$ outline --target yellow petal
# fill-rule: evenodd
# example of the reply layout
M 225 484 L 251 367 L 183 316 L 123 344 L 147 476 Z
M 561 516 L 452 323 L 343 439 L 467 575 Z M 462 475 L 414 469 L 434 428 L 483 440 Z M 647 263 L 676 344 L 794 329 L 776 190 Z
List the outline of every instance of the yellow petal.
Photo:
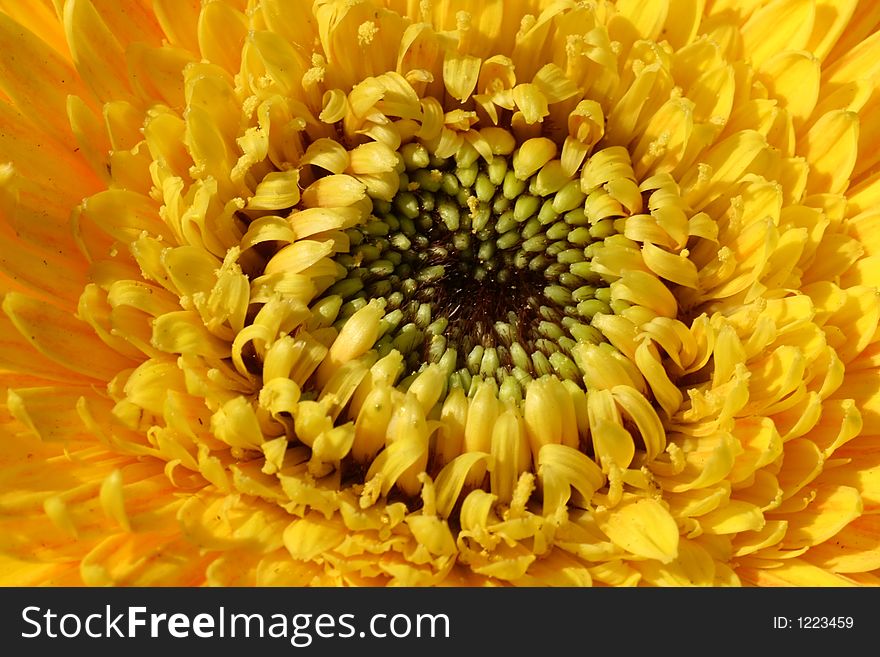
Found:
M 329 379 L 333 372 L 343 364 L 360 356 L 372 347 L 379 335 L 379 322 L 384 312 L 378 304 L 371 302 L 356 312 L 345 324 L 331 347 L 327 356 L 318 371 L 318 379 L 322 386 Z
M 680 285 L 696 289 L 699 285 L 697 266 L 683 254 L 678 255 L 672 254 L 649 243 L 645 243 L 642 248 L 642 254 L 646 265 L 659 277 Z
M 861 515 L 863 507 L 860 495 L 856 489 L 845 486 L 835 486 L 831 487 L 820 487 L 816 497 L 807 508 L 797 513 L 786 516 L 790 526 L 783 544 L 787 548 L 796 548 L 818 544 L 833 537 L 850 522 Z
M 75 65 L 81 77 L 88 83 L 99 98 L 105 101 L 127 98 L 130 94 L 127 83 L 128 76 L 125 67 L 125 58 L 123 48 L 92 3 L 88 0 L 72 0 L 64 5 L 63 20 L 66 36 Z
M 786 51 L 773 56 L 762 64 L 759 74 L 761 79 L 770 91 L 792 115 L 796 128 L 807 120 L 814 108 L 818 99 L 820 87 L 820 62 L 811 52 L 800 52 Z
M 315 512 L 305 517 L 295 520 L 288 525 L 283 534 L 284 544 L 294 559 L 301 561 L 310 561 L 341 544 L 347 534 L 345 528 L 339 521 L 327 520 Z
M 517 411 L 511 408 L 500 415 L 492 433 L 491 453 L 493 458 L 492 467 L 490 471 L 490 490 L 502 503 L 509 503 L 513 496 L 516 483 L 522 473 L 528 470 L 531 462 L 528 444 L 523 425 L 522 419 Z
M 751 16 L 742 29 L 744 51 L 756 67 L 774 55 L 785 50 L 800 50 L 806 46 L 812 34 L 816 12 L 814 2 L 810 0 L 774 0 Z
M 577 493 L 574 502 L 581 506 L 588 504 L 596 491 L 604 484 L 605 478 L 598 465 L 582 452 L 566 445 L 549 444 L 542 446 L 536 460 L 538 467 L 538 476 L 541 481 L 544 496 L 543 507 L 544 515 L 554 515 L 564 508 L 573 495 L 573 491 Z
M 298 183 L 300 173 L 296 170 L 271 172 L 266 175 L 257 186 L 253 196 L 249 199 L 246 207 L 250 210 L 279 210 L 295 206 L 298 202 L 300 197 Z
M 513 155 L 513 166 L 517 178 L 524 180 L 540 169 L 556 155 L 557 147 L 551 140 L 544 137 L 537 137 L 525 141 Z
M 68 62 L 33 34 L 4 14 L 0 14 L 0 46 L 7 52 L 16 52 L 15 56 L 5 57 L 0 64 L 0 86 L 20 111 L 27 113 L 55 138 L 69 146 L 72 142 L 69 128 L 61 120 L 68 95 L 83 96 L 84 90 L 79 78 Z
M 151 343 L 158 349 L 167 353 L 183 354 L 190 353 L 219 358 L 225 358 L 230 356 L 230 345 L 225 341 L 218 338 L 209 332 L 195 311 L 178 311 L 163 315 L 154 321 Z
M 678 527 L 666 508 L 660 502 L 650 499 L 639 499 L 622 503 L 614 509 L 605 512 L 598 517 L 599 527 L 617 545 L 629 552 L 640 557 L 657 560 L 663 563 L 671 563 L 679 554 L 679 536 Z
M 463 453 L 451 461 L 442 469 L 435 480 L 436 500 L 437 513 L 442 517 L 449 517 L 468 478 L 470 470 L 488 458 L 489 454 L 476 452 Z
M 419 544 L 424 545 L 433 555 L 452 555 L 456 553 L 455 540 L 446 521 L 436 517 L 420 515 L 409 516 L 406 521 Z
M 197 28 L 200 4 L 194 0 L 156 0 L 153 4 L 153 9 L 157 20 L 170 43 L 181 46 L 191 52 L 198 52 Z
M 548 103 L 546 96 L 536 84 L 520 84 L 513 88 L 513 97 L 514 101 L 521 112 L 527 124 L 532 124 L 543 121 L 543 118 L 549 114 Z
M 662 564 L 655 561 L 648 561 L 635 564 L 639 571 L 643 574 L 645 581 L 656 586 L 715 586 L 716 562 L 710 553 L 693 541 L 682 540 L 679 544 L 679 554 L 677 558 L 668 564 Z
M 666 38 L 675 49 L 679 49 L 690 43 L 697 34 L 706 4 L 705 0 L 669 0 L 669 7 L 664 34 Z
M 696 166 L 681 179 L 681 187 L 684 192 L 683 197 L 694 209 L 698 210 L 741 178 L 756 159 L 767 147 L 766 138 L 755 130 L 743 130 L 732 135 L 714 146 L 704 154 L 701 164 Z
M 607 471 L 611 462 L 623 470 L 629 467 L 635 455 L 635 446 L 632 436 L 622 425 L 612 422 L 599 420 L 591 423 L 591 436 L 597 460 L 603 465 L 603 470 Z
M 611 393 L 623 412 L 630 417 L 637 427 L 647 452 L 647 460 L 652 460 L 666 449 L 666 432 L 656 412 L 647 399 L 630 386 L 616 386 L 611 389 Z
M 735 534 L 748 531 L 760 531 L 765 525 L 764 516 L 759 508 L 749 503 L 738 501 L 730 501 L 719 508 L 699 517 L 700 524 L 707 533 L 716 534 Z
M 500 411 L 497 390 L 494 380 L 487 380 L 480 384 L 470 402 L 464 432 L 464 449 L 468 452 L 478 452 L 489 453 L 491 449 L 492 429 Z
M 878 52 L 880 52 L 880 35 L 874 32 L 853 45 L 850 50 L 843 55 L 829 67 L 823 81 L 829 90 L 833 90 L 837 85 L 854 80 L 865 79 L 875 81 L 880 73 L 880 61 L 878 61 Z
M 858 153 L 859 117 L 854 112 L 840 110 L 827 113 L 818 120 L 799 143 L 799 153 L 807 160 L 811 167 L 809 177 L 808 190 L 815 192 L 841 193 L 846 189 L 850 175 L 855 165 Z
M 350 171 L 356 174 L 379 174 L 393 171 L 397 163 L 397 156 L 393 150 L 383 143 L 376 142 L 359 145 L 349 153 L 350 159 Z
M 446 89 L 450 95 L 463 103 L 472 93 L 477 83 L 482 59 L 473 56 L 456 52 L 450 49 L 445 52 L 443 64 L 443 79 Z
M 806 48 L 815 54 L 819 60 L 824 60 L 843 33 L 855 29 L 852 20 L 854 14 L 857 10 L 858 0 L 816 0 L 816 16 L 813 33 Z
M 669 4 L 666 0 L 652 0 L 648 2 L 642 2 L 638 0 L 622 0 L 616 5 L 621 17 L 625 18 L 627 23 L 634 28 L 638 38 L 649 40 L 655 40 L 659 35 L 666 21 Z
M 744 567 L 738 570 L 740 577 L 745 581 L 758 586 L 789 587 L 845 587 L 858 585 L 853 580 L 808 563 L 800 559 L 789 559 L 780 564 L 774 564 L 774 568 L 760 568 Z
M 310 185 L 303 191 L 302 198 L 304 205 L 309 208 L 320 207 L 341 207 L 353 205 L 365 196 L 364 185 L 351 176 L 339 174 L 321 178 Z
M 834 536 L 834 541 L 827 541 L 812 548 L 804 557 L 809 562 L 837 573 L 854 573 L 872 571 L 880 568 L 880 515 L 865 515 L 851 522 Z
M 247 19 L 243 14 L 225 3 L 209 3 L 204 5 L 199 16 L 197 32 L 199 47 L 203 58 L 221 66 L 231 73 L 240 71 L 242 46 L 247 32 Z
M 3 299 L 3 309 L 12 321 L 16 328 L 35 349 L 52 360 L 75 372 L 88 376 L 108 380 L 120 371 L 131 366 L 131 361 L 105 347 L 87 324 L 51 305 L 18 293 L 9 293 Z
M 336 141 L 328 138 L 319 138 L 311 143 L 302 157 L 300 161 L 301 164 L 310 164 L 321 168 L 335 174 L 340 174 L 348 167 L 349 161 L 349 156 L 343 145 Z

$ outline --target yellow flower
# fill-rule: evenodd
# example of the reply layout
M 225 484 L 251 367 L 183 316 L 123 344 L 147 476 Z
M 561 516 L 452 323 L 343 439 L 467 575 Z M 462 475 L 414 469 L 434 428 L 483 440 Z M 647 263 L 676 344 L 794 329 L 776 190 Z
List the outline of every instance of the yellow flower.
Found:
M 0 582 L 9 584 L 320 585 L 824 585 L 877 584 L 880 561 L 880 211 L 880 37 L 878 13 L 870 0 L 594 0 L 420 0 L 213 1 L 1 0 L 0 9 L 0 209 L 3 246 L 0 375 L 6 388 L 0 456 Z

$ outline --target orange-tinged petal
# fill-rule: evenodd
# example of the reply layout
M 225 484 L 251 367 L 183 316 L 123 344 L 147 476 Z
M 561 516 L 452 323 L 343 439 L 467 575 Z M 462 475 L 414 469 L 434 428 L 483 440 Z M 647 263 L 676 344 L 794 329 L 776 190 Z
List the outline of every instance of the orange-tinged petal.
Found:
M 166 46 L 159 48 L 136 42 L 126 48 L 126 59 L 130 83 L 133 90 L 139 93 L 146 102 L 160 101 L 175 109 L 182 110 L 184 106 L 184 91 L 179 83 L 185 66 L 195 60 L 192 54 L 185 50 Z
M 22 586 L 83 586 L 79 571 L 79 564 L 75 561 L 71 561 L 59 563 L 44 563 L 36 564 L 29 561 L 16 559 L 5 555 L 0 555 L 0 585 L 5 587 Z
M 785 561 L 780 565 L 769 568 L 742 567 L 738 571 L 739 575 L 743 581 L 759 586 L 778 587 L 838 587 L 857 586 L 856 582 L 842 575 L 838 575 L 800 559 L 791 559 Z
M 82 263 L 69 261 L 55 252 L 41 249 L 30 244 L 25 244 L 8 239 L 9 246 L 0 255 L 0 270 L 20 287 L 17 289 L 52 299 L 71 307 L 75 304 L 85 281 L 85 268 Z
M 237 73 L 241 64 L 241 48 L 247 33 L 247 21 L 244 15 L 226 3 L 218 2 L 203 3 L 198 22 L 198 43 L 203 58 L 218 64 L 231 73 Z
M 872 451 L 871 439 L 865 437 L 861 440 L 849 443 L 839 451 L 840 458 L 852 459 L 847 462 L 847 467 L 835 467 L 823 473 L 817 482 L 826 485 L 841 485 L 851 487 L 859 491 L 865 514 L 876 514 L 880 508 L 880 452 Z M 865 448 L 860 448 L 860 444 L 865 444 Z
M 204 584 L 206 568 L 215 557 L 211 554 L 200 554 L 196 546 L 181 539 L 175 533 L 143 533 L 111 536 L 100 543 L 83 558 L 80 570 L 83 581 L 90 586 L 145 586 L 172 585 L 190 587 Z
M 3 309 L 27 341 L 42 354 L 73 371 L 89 376 L 108 380 L 118 372 L 130 366 L 132 362 L 105 347 L 87 325 L 53 306 L 45 304 L 25 295 L 13 293 L 4 298 Z
M 63 21 L 67 40 L 77 70 L 100 101 L 128 98 L 129 94 L 125 64 L 124 49 L 103 18 L 90 0 L 70 0 L 64 4 Z
M 864 515 L 851 522 L 835 535 L 834 539 L 815 546 L 804 556 L 804 560 L 837 573 L 854 573 L 877 570 L 880 566 L 880 516 L 876 515 Z
M 79 374 L 71 371 L 63 365 L 38 352 L 34 353 L 31 343 L 21 334 L 8 316 L 4 313 L 0 317 L 0 364 L 7 371 L 22 373 L 26 373 L 45 382 L 54 382 L 69 383 L 73 381 L 86 381 L 91 382 L 95 380 L 90 373 Z
M 185 48 L 194 54 L 198 52 L 197 27 L 201 0 L 154 0 L 152 4 L 156 19 L 165 35 L 171 44 Z
M 54 387 L 26 388 L 8 391 L 7 404 L 12 414 L 45 442 L 82 439 L 90 437 L 76 409 L 77 400 L 81 397 L 93 395 L 91 388 Z
M 84 160 L 76 155 L 75 148 L 68 148 L 50 138 L 37 138 L 41 131 L 24 116 L 5 102 L 0 102 L 0 153 L 3 153 L 4 163 L 11 160 L 16 173 L 28 180 L 54 189 L 59 201 L 63 200 L 68 210 L 84 196 L 99 189 L 98 181 Z
M 58 19 L 56 9 L 57 3 L 52 0 L 42 0 L 36 3 L 24 3 L 19 0 L 0 0 L 0 10 L 17 23 L 37 36 L 69 63 L 70 57 L 62 26 Z
M 110 31 L 119 38 L 120 42 L 127 44 L 137 41 L 146 42 L 156 46 L 161 44 L 161 29 L 152 9 L 138 0 L 92 0 L 96 10 L 101 16 Z
M 72 143 L 71 134 L 63 110 L 68 95 L 83 95 L 84 89 L 72 66 L 59 54 L 33 34 L 4 14 L 0 14 L 0 48 L 9 53 L 16 53 L 3 58 L 0 64 L 0 89 L 10 97 L 20 111 L 34 118 L 36 123 L 68 148 Z
M 290 517 L 275 506 L 249 500 L 229 498 L 204 491 L 192 496 L 180 507 L 177 516 L 183 532 L 191 542 L 203 548 L 227 550 L 232 549 L 248 549 L 253 553 L 269 552 L 281 547 L 286 539 L 286 531 L 290 524 Z
M 618 3 L 442 0 L 404 3 L 181 0 L 32 0 L 31 6 L 0 0 L 0 43 L 9 55 L 0 68 L 0 331 L 0 428 L 0 581 L 100 585 L 663 585 L 879 585 L 876 512 L 880 507 L 880 260 L 877 32 L 880 10 L 854 0 L 622 0 Z M 54 561 L 54 567 L 21 567 L 21 558 Z

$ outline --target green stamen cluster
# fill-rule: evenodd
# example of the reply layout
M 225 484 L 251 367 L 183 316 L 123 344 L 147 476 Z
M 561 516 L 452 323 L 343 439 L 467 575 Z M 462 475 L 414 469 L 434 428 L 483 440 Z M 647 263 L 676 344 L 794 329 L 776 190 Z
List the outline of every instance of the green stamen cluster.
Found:
M 439 363 L 448 373 L 451 384 L 470 389 L 472 377 L 495 378 L 500 385 L 512 376 L 519 385 L 549 373 L 582 385 L 582 375 L 570 352 L 577 342 L 602 342 L 602 335 L 588 323 L 596 313 L 610 313 L 610 288 L 591 268 L 593 246 L 615 232 L 611 218 L 591 223 L 584 212 L 584 194 L 577 179 L 553 183 L 542 169 L 525 180 L 517 178 L 507 156 L 495 156 L 489 164 L 480 158 L 435 158 L 419 143 L 402 146 L 399 191 L 391 202 L 375 199 L 373 216 L 367 223 L 348 230 L 352 250 L 335 258 L 348 272 L 324 294 L 341 296 L 344 301 L 337 321 L 341 323 L 372 299 L 384 300 L 386 314 L 376 347 L 381 356 L 397 348 L 412 373 L 429 363 Z

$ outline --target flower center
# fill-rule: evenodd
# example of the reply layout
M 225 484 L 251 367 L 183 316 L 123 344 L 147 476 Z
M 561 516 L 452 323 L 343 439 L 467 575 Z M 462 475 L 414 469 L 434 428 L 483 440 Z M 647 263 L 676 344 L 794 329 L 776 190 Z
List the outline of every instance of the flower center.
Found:
M 596 313 L 610 313 L 610 288 L 591 268 L 592 245 L 615 232 L 613 220 L 587 217 L 579 180 L 566 176 L 551 163 L 530 174 L 516 159 L 496 154 L 491 161 L 467 156 L 438 158 L 419 143 L 409 143 L 402 148 L 398 191 L 391 201 L 375 199 L 372 219 L 348 231 L 352 252 L 335 258 L 346 270 L 346 276 L 327 291 L 326 296 L 339 295 L 346 301 L 339 315 L 346 318 L 374 299 L 384 306 L 385 315 L 376 347 L 381 357 L 395 349 L 403 355 L 410 374 L 430 363 L 440 364 L 453 386 L 470 388 L 473 377 L 494 378 L 498 384 L 518 388 L 533 379 L 550 374 L 582 384 L 583 378 L 571 352 L 578 342 L 600 342 L 603 336 L 588 323 Z

